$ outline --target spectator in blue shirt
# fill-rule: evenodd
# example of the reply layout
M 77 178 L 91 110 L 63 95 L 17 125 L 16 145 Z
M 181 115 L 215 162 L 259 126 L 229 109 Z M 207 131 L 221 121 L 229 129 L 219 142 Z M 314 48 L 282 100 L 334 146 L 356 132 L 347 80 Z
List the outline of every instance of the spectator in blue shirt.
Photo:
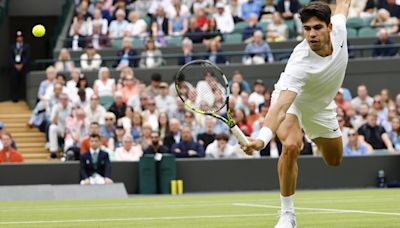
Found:
M 367 145 L 361 142 L 358 136 L 358 134 L 356 130 L 351 128 L 348 132 L 348 137 L 349 141 L 348 142 L 344 147 L 344 152 L 343 150 L 344 156 L 361 155 L 366 155 L 372 152 L 372 148 L 371 147 L 367 147 Z
M 392 129 L 390 133 L 389 131 L 389 137 L 396 151 L 400 151 L 400 118 L 398 117 L 394 117 L 391 122 L 392 125 Z
M 113 65 L 119 70 L 125 67 L 137 67 L 138 65 L 139 60 L 137 56 L 137 52 L 132 46 L 132 41 L 130 37 L 124 37 L 122 41 L 122 49 L 117 52 L 118 61 Z
M 178 143 L 173 144 L 171 150 L 171 151 L 177 158 L 188 157 L 204 157 L 205 155 L 204 147 L 200 144 L 196 142 L 193 140 L 191 128 L 187 126 L 186 126 L 182 128 L 182 140 Z
M 245 3 L 243 3 L 242 8 L 242 18 L 243 20 L 247 20 L 249 19 L 251 14 L 255 14 L 257 17 L 258 18 L 260 16 L 262 5 L 260 1 L 261 0 L 249 0 Z
M 243 58 L 243 62 L 246 64 L 261 64 L 267 62 L 273 62 L 273 57 L 270 46 L 269 47 L 268 43 L 263 40 L 263 33 L 260 31 L 255 31 L 253 37 L 252 42 L 248 44 L 247 45 L 245 49 L 245 55 Z

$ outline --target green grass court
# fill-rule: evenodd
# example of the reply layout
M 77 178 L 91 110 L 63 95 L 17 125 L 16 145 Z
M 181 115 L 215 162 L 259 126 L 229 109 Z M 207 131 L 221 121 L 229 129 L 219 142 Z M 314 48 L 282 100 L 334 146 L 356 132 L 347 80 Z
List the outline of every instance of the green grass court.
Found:
M 178 196 L 137 196 L 122 200 L 51 201 L 19 202 L 0 202 L 0 227 L 137 227 L 188 227 L 192 228 L 201 227 L 274 227 L 279 209 L 279 192 L 274 192 L 256 193 L 204 194 L 190 194 Z M 362 190 L 308 191 L 297 191 L 295 203 L 297 210 L 298 227 L 316 227 L 321 228 L 330 227 L 341 228 L 372 227 L 376 228 L 389 227 L 400 227 L 400 189 L 368 189 Z

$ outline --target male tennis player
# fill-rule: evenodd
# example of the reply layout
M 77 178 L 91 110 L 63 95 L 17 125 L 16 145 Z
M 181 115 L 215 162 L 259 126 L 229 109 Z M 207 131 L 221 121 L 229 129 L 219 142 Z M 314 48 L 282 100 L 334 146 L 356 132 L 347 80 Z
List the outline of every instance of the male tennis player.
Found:
M 303 24 L 305 40 L 298 44 L 291 55 L 286 67 L 275 87 L 272 98 L 272 105 L 265 118 L 263 126 L 259 133 L 257 139 L 250 139 L 250 144 L 242 147 L 246 153 L 250 153 L 254 150 L 262 150 L 276 133 L 283 145 L 282 152 L 278 164 L 278 168 L 281 197 L 281 213 L 276 228 L 296 228 L 296 220 L 293 201 L 298 171 L 297 158 L 302 146 L 302 136 L 301 127 L 305 130 L 306 134 L 311 138 L 321 152 L 326 164 L 330 166 L 337 166 L 341 163 L 343 148 L 341 134 L 336 116 L 335 105 L 333 100 L 343 81 L 348 60 L 346 22 L 349 7 L 351 0 L 336 0 L 336 13 L 331 19 L 331 10 L 327 4 L 320 2 L 313 2 L 305 6 L 300 13 L 301 20 Z

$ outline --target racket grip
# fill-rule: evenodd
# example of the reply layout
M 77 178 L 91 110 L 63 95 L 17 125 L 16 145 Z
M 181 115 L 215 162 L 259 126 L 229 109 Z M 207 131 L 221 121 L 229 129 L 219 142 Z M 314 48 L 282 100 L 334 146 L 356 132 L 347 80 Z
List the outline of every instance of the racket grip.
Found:
M 232 133 L 234 134 L 238 141 L 239 140 L 242 144 L 247 145 L 249 144 L 249 142 L 247 138 L 237 125 L 235 125 L 235 126 L 231 128 Z

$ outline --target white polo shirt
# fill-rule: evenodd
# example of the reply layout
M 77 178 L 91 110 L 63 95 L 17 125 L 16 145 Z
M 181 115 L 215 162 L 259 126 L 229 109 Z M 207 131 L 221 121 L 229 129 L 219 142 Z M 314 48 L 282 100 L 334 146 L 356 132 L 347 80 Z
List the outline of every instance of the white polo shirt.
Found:
M 320 56 L 311 50 L 306 40 L 297 45 L 290 57 L 285 69 L 275 86 L 275 90 L 279 91 L 288 90 L 298 93 L 293 105 L 303 113 L 315 113 L 327 108 L 334 108 L 335 106 L 333 99 L 340 88 L 344 79 L 348 60 L 347 38 L 346 23 L 346 19 L 344 15 L 339 14 L 331 17 L 331 22 L 333 26 L 332 31 L 330 34 L 333 50 L 332 55 L 325 57 Z

